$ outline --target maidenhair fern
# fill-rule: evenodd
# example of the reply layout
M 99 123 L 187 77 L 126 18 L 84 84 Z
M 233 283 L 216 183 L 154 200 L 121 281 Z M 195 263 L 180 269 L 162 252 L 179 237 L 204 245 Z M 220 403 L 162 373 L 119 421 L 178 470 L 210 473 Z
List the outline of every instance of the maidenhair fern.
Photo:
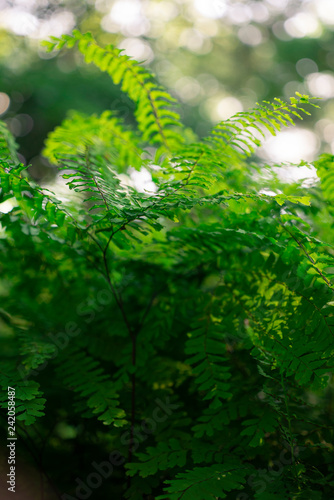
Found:
M 255 152 L 269 133 L 274 134 L 303 117 L 313 105 L 308 96 L 298 94 L 287 103 L 277 99 L 272 103 L 264 102 L 217 125 L 203 141 L 181 124 L 176 102 L 147 69 L 111 45 L 101 48 L 90 35 L 76 31 L 45 43 L 50 50 L 79 50 L 85 60 L 106 73 L 135 104 L 136 131 L 111 110 L 91 117 L 74 111 L 46 139 L 43 154 L 54 164 L 77 197 L 61 197 L 33 181 L 17 157 L 15 142 L 2 122 L 0 129 L 0 223 L 0 248 L 4 257 L 0 265 L 1 387 L 6 391 L 8 385 L 16 387 L 19 440 L 38 438 L 42 495 L 48 481 L 63 499 L 81 498 L 94 492 L 94 498 L 126 498 L 131 500 L 292 499 L 329 499 L 333 490 L 333 386 L 332 377 L 334 342 L 332 204 L 333 157 L 324 155 L 315 163 L 320 179 L 308 192 L 300 184 L 293 189 L 271 177 L 272 195 L 262 192 L 262 173 L 272 172 L 271 167 L 260 162 Z M 133 170 L 151 174 L 148 188 L 138 189 L 130 177 Z M 75 471 L 69 481 L 64 479 L 69 468 Z M 0 407 L 7 408 L 5 395 Z

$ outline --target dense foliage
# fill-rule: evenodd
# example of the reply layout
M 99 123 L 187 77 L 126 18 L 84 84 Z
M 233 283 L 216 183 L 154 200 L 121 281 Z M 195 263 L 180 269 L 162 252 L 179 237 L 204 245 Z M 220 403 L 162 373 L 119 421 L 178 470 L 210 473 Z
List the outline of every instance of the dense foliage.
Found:
M 1 368 L 0 381 L 4 390 L 2 408 L 6 408 L 7 385 L 16 387 L 18 432 L 23 460 L 28 463 L 33 455 L 42 473 L 34 498 L 109 498 L 177 500 L 238 499 L 328 499 L 333 491 L 333 384 L 331 374 L 334 346 L 332 324 L 333 222 L 332 195 L 334 158 L 324 154 L 316 164 L 320 181 L 311 188 L 280 182 L 270 165 L 259 164 L 254 152 L 268 132 L 273 134 L 303 117 L 313 105 L 306 95 L 296 95 L 289 104 L 277 99 L 221 122 L 202 142 L 182 124 L 173 99 L 144 67 L 111 45 L 101 48 L 90 35 L 76 31 L 47 43 L 49 50 L 78 49 L 87 60 L 109 76 L 135 104 L 136 130 L 125 125 L 117 114 L 108 111 L 99 116 L 73 112 L 48 136 L 43 154 L 57 165 L 76 196 L 62 198 L 33 182 L 17 159 L 15 143 L 5 126 L 1 125 L 1 201 L 12 206 L 1 214 Z M 129 167 L 152 174 L 150 190 L 136 190 L 127 176 Z

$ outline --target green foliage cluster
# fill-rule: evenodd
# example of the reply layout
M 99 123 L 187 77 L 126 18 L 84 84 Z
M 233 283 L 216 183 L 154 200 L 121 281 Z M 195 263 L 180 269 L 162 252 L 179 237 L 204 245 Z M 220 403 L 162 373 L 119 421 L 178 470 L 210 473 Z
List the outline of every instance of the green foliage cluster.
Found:
M 2 367 L 0 381 L 5 392 L 1 405 L 6 408 L 6 386 L 16 386 L 18 433 L 40 436 L 47 464 L 58 463 L 48 474 L 63 493 L 59 498 L 79 498 L 75 478 L 84 482 L 93 469 L 92 461 L 103 461 L 111 450 L 117 450 L 125 459 L 93 492 L 93 498 L 188 500 L 235 499 L 329 499 L 333 490 L 333 385 L 331 375 L 333 359 L 333 218 L 332 199 L 333 157 L 325 154 L 316 164 L 321 182 L 310 189 L 262 180 L 261 172 L 271 170 L 257 161 L 253 154 L 268 130 L 272 134 L 308 113 L 308 106 L 315 106 L 306 95 L 296 95 L 289 104 L 277 99 L 236 115 L 215 127 L 209 137 L 201 141 L 181 124 L 174 100 L 154 81 L 154 77 L 142 66 L 112 46 L 99 47 L 90 34 L 74 33 L 46 43 L 51 51 L 77 47 L 86 60 L 109 74 L 136 105 L 137 130 L 128 128 L 112 111 L 90 116 L 73 112 L 47 138 L 44 154 L 57 164 L 69 187 L 77 193 L 81 202 L 69 201 L 34 183 L 17 160 L 14 141 L 1 124 L 0 202 L 12 203 L 12 209 L 1 214 L 1 349 Z M 150 171 L 156 191 L 139 191 L 123 179 L 129 167 Z M 64 470 L 73 467 L 72 481 L 65 481 Z M 275 185 L 276 195 L 266 194 L 265 187 Z M 280 459 L 288 448 L 290 459 Z

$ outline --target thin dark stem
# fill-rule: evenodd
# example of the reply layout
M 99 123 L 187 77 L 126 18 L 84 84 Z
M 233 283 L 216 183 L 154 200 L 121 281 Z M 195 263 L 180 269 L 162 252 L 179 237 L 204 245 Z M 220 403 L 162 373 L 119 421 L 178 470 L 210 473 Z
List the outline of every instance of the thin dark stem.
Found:
M 155 299 L 159 293 L 160 292 L 154 292 L 146 309 L 144 312 L 139 324 L 138 330 L 138 334 L 139 332 L 143 326 L 146 318 L 148 315 L 150 311 L 152 306 Z M 163 289 L 164 288 L 160 289 L 163 290 Z
M 104 256 L 105 255 L 107 251 L 111 241 L 114 235 L 117 231 L 116 229 L 116 231 L 112 231 L 110 235 L 107 243 L 103 251 Z
M 132 344 L 132 363 L 133 369 L 135 369 L 136 361 L 136 341 L 138 330 L 134 332 L 131 326 L 126 315 L 121 296 L 117 294 L 117 293 L 113 284 L 110 277 L 110 272 L 107 257 L 107 250 L 112 238 L 115 233 L 112 233 L 103 252 L 103 260 L 105 268 L 106 273 L 104 275 L 109 285 L 113 295 L 122 315 L 123 319 L 128 331 Z M 131 379 L 131 420 L 130 439 L 128 453 L 128 462 L 130 463 L 132 459 L 132 451 L 134 440 L 134 427 L 135 423 L 136 403 L 136 377 L 133 371 Z M 128 477 L 128 487 L 130 487 L 132 478 Z
M 94 241 L 101 251 L 103 251 L 103 249 L 101 245 L 97 239 L 90 233 L 87 230 L 87 233 L 92 240 Z
M 121 297 L 119 296 L 118 295 L 112 282 L 110 278 L 110 273 L 106 255 L 106 251 L 103 254 L 103 259 L 105 267 L 106 273 L 107 274 L 103 274 L 105 277 L 108 283 L 113 295 L 122 315 L 125 324 L 129 333 L 130 337 L 132 337 L 133 333 L 132 329 L 125 312 L 122 301 Z

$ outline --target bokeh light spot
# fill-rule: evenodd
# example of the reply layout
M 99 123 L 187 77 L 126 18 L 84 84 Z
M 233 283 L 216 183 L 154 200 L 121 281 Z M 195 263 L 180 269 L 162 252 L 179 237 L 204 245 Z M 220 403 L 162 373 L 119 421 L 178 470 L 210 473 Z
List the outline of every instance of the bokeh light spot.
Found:
M 236 98 L 231 96 L 230 96 L 223 98 L 218 104 L 217 109 L 217 113 L 219 120 L 225 120 L 229 118 L 235 114 L 242 111 L 243 109 L 242 103 Z
M 226 2 L 225 0 L 195 0 L 194 5 L 196 10 L 205 17 L 211 18 L 215 19 L 216 18 L 222 17 L 225 13 L 227 9 Z
M 316 10 L 320 19 L 326 24 L 334 24 L 334 4 L 333 0 L 317 0 L 315 3 Z
M 189 77 L 182 77 L 176 82 L 175 86 L 175 90 L 181 99 L 185 102 L 191 101 L 192 100 L 199 95 L 201 91 L 201 87 L 197 80 L 193 78 Z
M 153 52 L 149 44 L 145 42 L 138 38 L 126 38 L 119 44 L 119 48 L 124 49 L 129 57 L 130 56 L 139 61 L 151 62 L 153 60 L 154 56 Z
M 0 115 L 6 112 L 8 109 L 10 105 L 10 99 L 8 95 L 6 93 L 0 92 Z
M 110 12 L 110 16 L 112 20 L 121 25 L 128 25 L 135 24 L 138 22 L 138 18 L 141 16 L 141 6 L 139 2 L 135 0 L 119 0 L 114 3 Z
M 148 16 L 150 18 L 165 22 L 171 21 L 173 19 L 178 15 L 179 11 L 178 6 L 174 3 L 170 1 L 164 1 L 162 2 L 152 2 L 148 3 L 145 7 L 145 12 Z
M 269 12 L 267 7 L 264 3 L 256 2 L 251 2 L 249 6 L 251 10 L 253 20 L 259 23 L 263 23 L 267 21 L 269 18 Z
M 322 32 L 317 18 L 310 13 L 304 12 L 300 12 L 292 17 L 286 20 L 284 24 L 284 28 L 289 35 L 294 38 L 301 38 L 312 35 L 315 36 L 320 36 Z
M 14 207 L 18 205 L 18 204 L 15 198 L 10 198 L 0 204 L 0 213 L 1 213 L 5 214 L 10 212 Z
M 334 75 L 331 73 L 311 73 L 307 78 L 307 83 L 310 93 L 315 96 L 327 99 L 334 97 Z
M 261 43 L 262 39 L 262 35 L 260 29 L 255 26 L 251 25 L 247 25 L 242 27 L 241 27 L 238 32 L 238 36 L 241 42 L 242 42 L 247 45 L 254 46 L 258 45 Z
M 286 8 L 289 2 L 289 0 L 266 0 L 266 4 L 267 3 L 273 8 L 277 10 L 284 11 Z
M 249 22 L 252 18 L 252 12 L 249 6 L 240 2 L 235 2 L 237 3 L 232 4 L 229 9 L 228 12 L 228 18 L 232 24 L 239 25 L 245 24 Z
M 37 17 L 30 13 L 22 10 L 18 8 L 14 8 L 10 9 L 5 9 L 2 13 L 0 25 L 1 26 L 10 30 L 14 33 L 18 35 L 24 36 L 31 35 L 37 28 L 39 24 Z
M 316 135 L 311 131 L 307 129 L 295 128 L 296 129 L 286 130 L 279 133 L 274 137 L 269 138 L 261 149 L 260 154 L 266 158 L 278 163 L 286 162 L 299 163 L 301 159 L 308 161 L 312 161 L 317 153 L 319 146 L 319 141 Z
M 309 74 L 318 72 L 318 67 L 316 63 L 311 59 L 307 58 L 303 58 L 298 61 L 296 65 L 296 69 L 300 76 L 305 77 Z

